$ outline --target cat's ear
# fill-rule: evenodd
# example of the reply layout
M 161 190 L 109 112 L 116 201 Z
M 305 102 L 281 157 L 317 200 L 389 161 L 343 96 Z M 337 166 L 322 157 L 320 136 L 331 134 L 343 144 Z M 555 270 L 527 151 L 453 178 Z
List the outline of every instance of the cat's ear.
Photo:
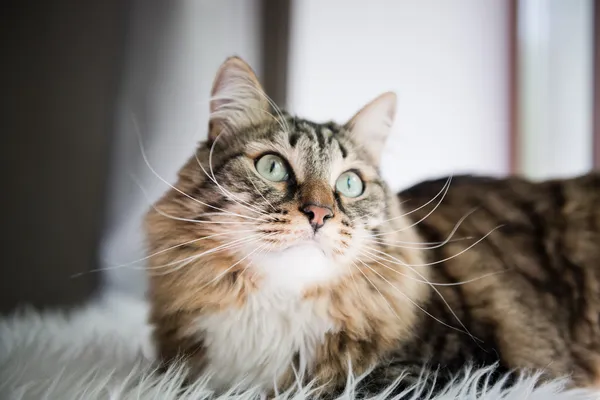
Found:
M 397 98 L 396 94 L 392 92 L 386 92 L 370 102 L 354 115 L 345 126 L 354 138 L 356 142 L 364 147 L 375 162 L 379 163 L 383 147 L 392 127 L 395 118 Z
M 260 123 L 269 117 L 269 104 L 262 88 L 255 74 L 250 66 L 239 57 L 229 57 L 220 67 L 216 75 L 213 85 L 211 95 L 209 123 L 209 139 L 214 141 L 219 134 L 233 132 L 240 128 Z

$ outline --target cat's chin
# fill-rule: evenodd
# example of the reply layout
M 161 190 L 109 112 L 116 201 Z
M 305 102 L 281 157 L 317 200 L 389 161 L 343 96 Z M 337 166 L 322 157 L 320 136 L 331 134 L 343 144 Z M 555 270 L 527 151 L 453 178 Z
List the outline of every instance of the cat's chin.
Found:
M 314 248 L 325 256 L 328 256 L 328 254 L 323 247 L 316 238 L 313 237 L 313 238 L 300 241 L 291 245 L 284 250 L 285 251 L 295 248 Z
M 334 280 L 342 274 L 342 268 L 335 263 L 333 259 L 315 239 L 298 241 L 285 249 L 260 254 L 251 257 L 251 265 L 261 276 L 264 284 L 288 291 L 299 293 L 316 284 L 325 284 Z

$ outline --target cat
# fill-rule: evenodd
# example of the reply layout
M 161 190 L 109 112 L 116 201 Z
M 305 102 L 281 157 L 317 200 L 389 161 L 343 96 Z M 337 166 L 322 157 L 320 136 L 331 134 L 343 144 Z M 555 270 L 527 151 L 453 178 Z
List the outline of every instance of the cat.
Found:
M 201 143 L 179 173 L 177 181 L 149 211 L 145 222 L 149 251 L 149 295 L 155 345 L 164 365 L 183 361 L 192 379 L 207 374 L 215 391 L 256 386 L 270 392 L 292 386 L 298 380 L 317 382 L 329 394 L 343 386 L 350 371 L 355 374 L 371 371 L 366 381 L 374 390 L 385 387 L 407 371 L 415 371 L 428 365 L 452 375 L 466 365 L 488 365 L 499 363 L 501 371 L 541 369 L 547 378 L 569 376 L 574 387 L 600 387 L 600 175 L 591 173 L 577 178 L 534 183 L 515 177 L 503 179 L 461 176 L 423 182 L 396 195 L 387 185 L 379 173 L 380 157 L 396 113 L 396 96 L 390 91 L 369 102 L 345 124 L 311 122 L 280 111 L 264 93 L 253 70 L 240 58 L 231 57 L 220 66 L 213 84 L 207 142 Z

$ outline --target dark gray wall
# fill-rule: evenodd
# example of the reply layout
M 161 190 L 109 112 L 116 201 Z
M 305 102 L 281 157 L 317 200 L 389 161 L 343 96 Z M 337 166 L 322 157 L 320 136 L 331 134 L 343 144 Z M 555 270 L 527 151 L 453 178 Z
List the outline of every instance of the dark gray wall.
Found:
M 108 157 L 113 120 L 113 110 L 120 72 L 128 5 L 127 0 L 71 1 L 13 1 L 3 5 L 0 14 L 1 59 L 0 68 L 0 131 L 2 135 L 0 158 L 2 177 L 0 279 L 0 311 L 5 312 L 22 303 L 47 306 L 76 304 L 87 298 L 99 284 L 99 274 L 86 273 L 96 266 L 97 243 L 101 228 Z M 77 273 L 85 273 L 82 277 L 72 278 Z

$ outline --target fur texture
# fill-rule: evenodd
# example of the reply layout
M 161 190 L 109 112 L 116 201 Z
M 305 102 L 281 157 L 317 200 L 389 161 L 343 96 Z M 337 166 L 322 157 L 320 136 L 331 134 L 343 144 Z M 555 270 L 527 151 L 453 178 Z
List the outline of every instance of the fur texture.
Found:
M 158 374 L 148 345 L 150 328 L 146 321 L 148 308 L 146 303 L 126 296 L 112 294 L 92 304 L 70 312 L 56 311 L 39 312 L 28 310 L 0 319 L 0 398 L 10 400 L 43 399 L 56 400 L 83 399 L 104 399 L 123 400 L 132 399 L 193 400 L 211 399 L 220 400 L 248 400 L 261 398 L 256 391 L 230 392 L 215 397 L 204 381 L 197 381 L 185 390 L 181 389 L 185 374 L 182 366 L 173 366 L 166 374 Z M 538 377 L 535 373 L 510 388 L 503 388 L 501 384 L 485 384 L 491 369 L 470 369 L 443 392 L 434 396 L 416 385 L 397 399 L 416 400 L 586 400 L 598 399 L 593 393 L 565 389 L 566 380 L 558 380 L 535 387 Z M 307 386 L 295 393 L 282 393 L 277 399 L 300 400 L 309 398 L 311 389 Z M 356 380 L 349 380 L 349 385 L 338 399 L 343 400 L 363 398 L 355 393 Z M 369 398 L 375 400 L 387 398 L 385 391 Z
M 388 231 L 396 241 L 419 242 L 418 234 L 406 228 L 410 221 L 401 217 L 403 207 L 379 176 L 377 162 L 395 111 L 395 95 L 387 93 L 366 105 L 344 126 L 333 123 L 317 124 L 271 110 L 251 69 L 234 57 L 221 66 L 214 85 L 209 141 L 201 145 L 180 172 L 178 182 L 153 207 L 147 218 L 149 257 L 150 295 L 157 348 L 166 365 L 184 356 L 196 377 L 205 372 L 213 375 L 215 389 L 226 390 L 246 375 L 247 381 L 267 389 L 284 388 L 296 382 L 296 375 L 336 387 L 345 382 L 350 364 L 359 375 L 409 337 L 418 316 L 418 304 L 426 299 L 427 287 L 414 283 L 428 274 L 403 267 L 385 268 L 370 262 L 372 268 L 363 268 L 365 246 L 371 243 L 371 230 Z M 276 154 L 288 174 L 285 181 L 268 180 L 258 172 L 259 160 Z M 332 190 L 344 174 L 351 173 L 365 188 L 354 198 Z M 317 228 L 310 206 L 329 211 L 328 221 Z M 409 265 L 424 262 L 418 251 L 405 252 L 401 257 Z M 250 110 L 246 117 L 240 110 Z
M 390 131 L 396 108 L 395 94 L 385 93 L 369 103 L 345 124 L 317 123 L 283 113 L 266 98 L 252 70 L 241 59 L 231 58 L 219 69 L 213 89 L 208 141 L 201 143 L 180 171 L 178 180 L 149 211 L 145 224 L 148 236 L 151 313 L 156 348 L 166 368 L 184 358 L 191 381 L 210 375 L 213 389 L 224 391 L 243 382 L 272 392 L 311 381 L 324 388 L 324 394 L 333 395 L 345 385 L 350 370 L 359 375 L 373 368 L 361 390 L 382 391 L 402 376 L 409 387 L 425 367 L 442 368 L 436 387 L 442 386 L 467 364 L 488 365 L 499 363 L 501 372 L 541 369 L 546 380 L 569 375 L 574 387 L 600 387 L 600 215 L 600 175 L 592 174 L 576 179 L 537 183 L 514 178 L 502 180 L 468 177 L 423 183 L 396 195 L 379 176 L 379 156 Z

